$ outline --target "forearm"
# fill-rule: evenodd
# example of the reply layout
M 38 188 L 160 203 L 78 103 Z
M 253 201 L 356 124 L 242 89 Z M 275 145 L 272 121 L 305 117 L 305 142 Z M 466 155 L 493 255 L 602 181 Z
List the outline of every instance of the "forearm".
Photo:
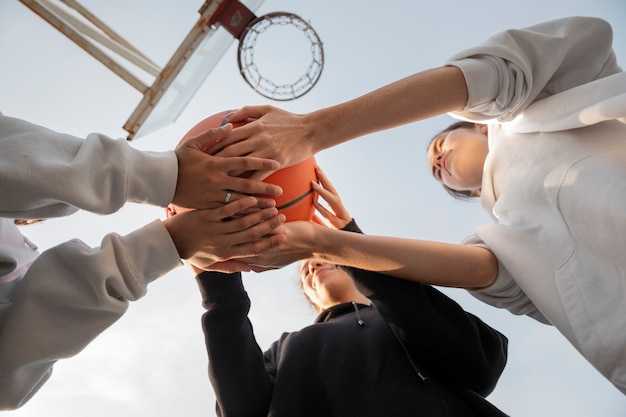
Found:
M 0 213 L 3 217 L 22 218 L 46 218 L 71 214 L 79 208 L 98 213 L 110 213 L 116 211 L 128 201 L 148 203 L 165 207 L 173 198 L 177 179 L 177 159 L 174 152 L 141 152 L 131 147 L 123 140 L 114 140 L 103 135 L 91 134 L 84 139 L 65 134 L 58 133 L 46 128 L 0 114 L 0 145 L 4 154 L 0 164 L 1 190 Z
M 412 75 L 347 102 L 310 113 L 303 118 L 304 131 L 311 130 L 311 139 L 315 144 L 316 152 L 364 135 L 432 117 L 464 108 L 467 102 L 468 95 L 464 77 L 461 71 L 454 67 L 440 67 Z
M 483 248 L 436 242 L 401 238 L 365 235 L 328 229 L 323 229 L 301 244 L 311 251 L 310 257 L 317 257 L 329 262 L 387 274 L 395 277 L 434 285 L 465 288 L 482 288 L 489 285 L 495 280 L 497 273 L 497 260 L 491 251 Z
M 144 296 L 149 283 L 180 264 L 180 259 L 163 226 L 157 221 L 126 236 L 107 235 L 99 248 L 91 248 L 77 240 L 67 242 L 42 253 L 30 267 L 9 303 L 2 306 L 5 313 L 0 338 L 0 392 L 3 400 L 0 408 L 19 405 L 43 383 L 52 366 L 57 360 L 75 355 L 113 323 L 126 311 L 129 302 Z
M 266 372 L 263 354 L 255 339 L 250 322 L 247 317 L 250 305 L 249 299 L 243 287 L 240 274 L 225 274 L 214 272 L 205 272 L 196 277 L 203 297 L 203 304 L 207 311 L 203 316 L 202 322 L 209 361 L 209 376 L 216 395 L 217 403 L 221 416 L 240 415 L 267 415 L 272 389 Z

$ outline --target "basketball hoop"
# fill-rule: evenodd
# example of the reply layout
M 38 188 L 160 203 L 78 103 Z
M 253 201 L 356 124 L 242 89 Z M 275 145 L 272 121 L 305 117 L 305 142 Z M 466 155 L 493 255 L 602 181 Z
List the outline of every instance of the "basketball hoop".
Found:
M 212 0 L 220 2 L 217 10 L 209 21 L 209 25 L 220 25 L 230 33 L 234 38 L 239 39 L 238 58 L 238 64 L 240 72 L 245 81 L 256 91 L 263 96 L 274 100 L 283 101 L 292 100 L 302 96 L 312 89 L 319 79 L 323 68 L 323 49 L 322 44 L 316 32 L 311 25 L 295 14 L 284 12 L 274 12 L 258 17 L 239 0 Z M 259 70 L 255 57 L 255 49 L 260 35 L 266 33 L 269 28 L 290 26 L 301 32 L 310 45 L 310 60 L 303 73 L 293 81 L 275 82 Z M 284 67 L 288 67 L 289 60 L 278 61 L 273 58 L 272 63 Z M 281 48 L 273 46 L 273 50 L 281 50 Z M 292 41 L 292 37 L 285 37 Z
M 295 99 L 302 96 L 312 89 L 319 79 L 323 68 L 323 50 L 322 43 L 311 25 L 295 14 L 280 12 L 275 12 L 252 19 L 239 36 L 238 65 L 241 73 L 245 81 L 256 91 L 265 97 L 279 101 L 286 101 Z M 291 25 L 301 32 L 310 43 L 310 61 L 303 75 L 293 82 L 277 83 L 261 73 L 254 59 L 255 55 L 254 50 L 260 35 L 265 33 L 271 26 Z

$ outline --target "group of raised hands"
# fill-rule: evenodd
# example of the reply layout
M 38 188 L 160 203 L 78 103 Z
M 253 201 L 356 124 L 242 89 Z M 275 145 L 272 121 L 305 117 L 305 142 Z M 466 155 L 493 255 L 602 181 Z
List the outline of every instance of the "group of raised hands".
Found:
M 285 216 L 277 211 L 274 199 L 260 196 L 278 196 L 283 192 L 280 186 L 262 182 L 272 172 L 299 162 L 316 152 L 314 148 L 301 146 L 298 142 L 301 138 L 299 134 L 289 135 L 290 125 L 297 129 L 297 115 L 269 106 L 244 108 L 231 114 L 230 120 L 235 121 L 267 115 L 263 119 L 234 129 L 230 123 L 218 128 L 208 130 L 179 144 L 175 151 L 178 158 L 179 172 L 175 194 L 166 211 L 167 217 L 164 223 L 181 256 L 195 273 L 208 270 L 230 273 L 238 271 L 261 271 L 278 268 L 306 257 L 301 251 L 289 250 L 290 245 L 297 245 L 297 236 L 314 234 L 316 228 L 321 226 L 342 229 L 351 219 L 335 189 L 321 169 L 316 167 L 318 182 L 311 183 L 314 190 L 328 204 L 328 208 L 319 202 L 314 203 L 319 214 L 326 222 L 316 215 L 313 222 L 293 222 L 285 225 Z M 272 120 L 282 120 L 281 136 L 270 137 L 266 132 L 272 129 Z M 239 176 L 244 172 L 252 172 L 248 177 Z

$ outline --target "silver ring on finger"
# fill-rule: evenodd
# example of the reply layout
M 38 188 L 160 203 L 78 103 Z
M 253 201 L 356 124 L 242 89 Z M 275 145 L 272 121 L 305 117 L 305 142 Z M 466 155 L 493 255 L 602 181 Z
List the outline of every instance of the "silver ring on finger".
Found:
M 226 204 L 230 202 L 232 197 L 232 191 L 228 190 L 227 191 L 226 196 L 224 202 L 225 204 L 226 202 Z

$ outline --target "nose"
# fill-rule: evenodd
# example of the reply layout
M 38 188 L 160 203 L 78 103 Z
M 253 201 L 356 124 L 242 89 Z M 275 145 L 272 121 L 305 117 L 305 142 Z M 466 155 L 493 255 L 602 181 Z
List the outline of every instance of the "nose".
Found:
M 431 157 L 431 162 L 432 166 L 442 169 L 442 152 L 438 152 L 434 151 Z
M 312 274 L 319 268 L 324 265 L 324 263 L 320 261 L 311 261 L 309 264 L 309 272 Z

